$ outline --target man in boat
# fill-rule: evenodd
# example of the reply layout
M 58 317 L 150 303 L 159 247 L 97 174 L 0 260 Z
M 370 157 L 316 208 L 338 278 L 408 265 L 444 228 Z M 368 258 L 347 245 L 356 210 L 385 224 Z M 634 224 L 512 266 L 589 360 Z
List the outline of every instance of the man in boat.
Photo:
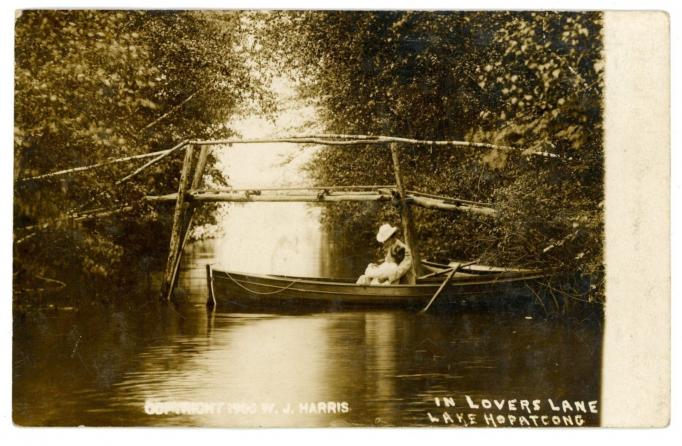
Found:
M 381 264 L 370 263 L 362 276 L 358 279 L 356 283 L 366 285 L 390 285 L 399 283 L 401 278 L 403 278 L 411 268 L 412 260 L 412 255 L 409 249 L 396 235 L 398 228 L 388 224 L 383 224 L 378 231 L 376 238 L 378 242 L 384 245 L 385 258 Z

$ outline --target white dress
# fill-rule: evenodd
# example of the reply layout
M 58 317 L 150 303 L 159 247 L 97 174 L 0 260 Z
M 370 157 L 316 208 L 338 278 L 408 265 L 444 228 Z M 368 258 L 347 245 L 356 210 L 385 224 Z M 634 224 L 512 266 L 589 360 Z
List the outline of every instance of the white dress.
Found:
M 370 263 L 367 267 L 364 274 L 366 277 L 370 279 L 369 284 L 372 285 L 388 285 L 391 283 L 388 278 L 393 276 L 398 271 L 398 265 L 393 261 L 385 261 L 380 264 Z
M 386 247 L 387 253 L 385 259 L 381 264 L 371 263 L 366 267 L 365 274 L 360 276 L 356 283 L 363 285 L 389 285 L 399 283 L 400 279 L 408 272 L 411 267 L 412 259 L 411 253 L 405 244 L 396 239 L 391 245 Z M 397 248 L 404 250 L 404 257 L 398 265 L 392 254 Z

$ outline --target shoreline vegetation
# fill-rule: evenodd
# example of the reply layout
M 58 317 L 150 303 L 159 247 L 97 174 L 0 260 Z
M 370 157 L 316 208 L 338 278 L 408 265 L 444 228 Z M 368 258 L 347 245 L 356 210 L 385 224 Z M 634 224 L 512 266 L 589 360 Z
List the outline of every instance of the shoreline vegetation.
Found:
M 300 96 L 316 106 L 327 134 L 392 135 L 419 140 L 463 140 L 521 149 L 516 151 L 462 147 L 457 149 L 403 144 L 400 148 L 407 189 L 492 204 L 497 218 L 414 208 L 421 257 L 435 261 L 481 258 L 483 263 L 517 267 L 543 267 L 576 272 L 574 284 L 582 299 L 604 303 L 602 247 L 603 223 L 603 144 L 602 111 L 603 70 L 600 13 L 504 12 L 326 12 L 40 11 L 23 11 L 16 24 L 15 112 L 14 279 L 15 301 L 42 287 L 80 289 L 89 300 L 98 289 L 131 289 L 143 277 L 162 269 L 167 252 L 172 211 L 140 200 L 145 194 L 164 195 L 177 188 L 181 157 L 173 157 L 151 168 L 151 172 L 112 187 L 143 164 L 116 165 L 68 176 L 21 180 L 58 170 L 164 150 L 186 139 L 223 139 L 238 136 L 226 123 L 245 110 L 271 116 L 277 112 L 271 89 L 271 79 L 281 72 L 297 81 Z M 350 147 L 329 147 L 318 152 L 307 168 L 319 187 L 394 183 L 390 150 L 369 144 Z M 376 203 L 340 203 L 324 207 L 323 222 L 350 246 L 365 246 L 381 222 L 400 222 L 395 206 Z M 22 231 L 80 210 L 131 203 L 134 209 L 114 218 L 56 225 L 42 231 Z M 207 180 L 215 188 L 228 183 L 209 158 Z M 197 216 L 197 223 L 213 223 L 216 205 L 208 205 Z M 525 156 L 539 151 L 552 157 Z M 557 290 L 570 299 L 571 291 Z
M 116 184 L 145 162 L 115 164 L 70 175 L 22 181 L 48 172 L 165 150 L 188 138 L 224 138 L 236 136 L 226 123 L 249 103 L 266 112 L 270 107 L 266 79 L 254 79 L 243 45 L 246 35 L 238 12 L 130 11 L 22 11 L 16 22 L 14 179 L 14 287 L 16 299 L 30 298 L 30 293 L 21 291 L 39 288 L 43 277 L 68 283 L 70 292 L 83 293 L 82 299 L 91 299 L 102 290 L 105 298 L 113 289 L 124 291 L 134 288 L 139 279 L 163 268 L 170 236 L 172 208 L 150 206 L 140 199 L 146 194 L 176 191 L 183 157 L 172 156 L 131 180 Z M 79 223 L 62 223 L 37 231 L 20 229 L 62 219 L 82 210 L 114 207 L 131 204 L 134 209 L 111 217 Z M 210 156 L 206 176 L 212 185 L 226 185 L 226 180 L 215 167 L 216 157 Z M 214 205 L 203 206 L 195 220 L 200 224 L 213 222 Z
M 468 214 L 413 208 L 421 258 L 437 261 L 481 259 L 482 263 L 514 267 L 538 267 L 576 272 L 566 289 L 556 290 L 559 300 L 575 298 L 604 303 L 603 236 L 602 17 L 600 13 L 510 12 L 313 12 L 281 12 L 269 14 L 263 32 L 264 48 L 272 49 L 283 70 L 296 73 L 300 81 L 300 93 L 317 106 L 327 133 L 387 134 L 416 139 L 458 139 L 520 148 L 520 153 L 499 150 L 457 149 L 412 145 L 400 146 L 406 189 L 492 204 L 499 216 L 494 219 Z M 369 146 L 350 149 L 332 147 L 319 152 L 308 167 L 317 185 L 390 184 L 394 181 L 390 151 Z M 351 246 L 362 246 L 373 239 L 373 232 L 383 222 L 399 223 L 398 211 L 390 206 L 344 203 L 324 208 L 324 222 Z M 552 157 L 523 156 L 533 152 L 551 153 Z

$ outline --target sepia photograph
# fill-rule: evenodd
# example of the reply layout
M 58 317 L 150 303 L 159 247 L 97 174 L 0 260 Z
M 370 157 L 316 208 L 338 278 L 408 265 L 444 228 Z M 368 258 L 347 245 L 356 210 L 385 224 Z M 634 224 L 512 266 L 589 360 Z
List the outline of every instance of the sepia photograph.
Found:
M 14 31 L 14 101 L 12 307 L 12 421 L 19 426 L 380 427 L 571 428 L 603 426 L 606 314 L 617 295 L 608 291 L 606 253 L 606 81 L 605 12 L 591 11 L 102 10 L 17 10 Z

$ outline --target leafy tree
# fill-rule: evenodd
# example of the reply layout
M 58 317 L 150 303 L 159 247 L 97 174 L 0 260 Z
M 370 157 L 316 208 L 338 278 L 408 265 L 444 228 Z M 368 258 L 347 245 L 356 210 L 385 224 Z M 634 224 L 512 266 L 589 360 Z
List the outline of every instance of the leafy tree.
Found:
M 15 267 L 17 283 L 36 275 L 64 277 L 67 272 L 73 272 L 76 280 L 126 279 L 124 272 L 147 271 L 160 265 L 167 247 L 171 213 L 138 204 L 145 193 L 167 193 L 176 188 L 182 157 L 175 157 L 158 164 L 132 180 L 116 187 L 112 184 L 140 164 L 121 164 L 71 175 L 27 182 L 23 179 L 56 170 L 169 148 L 185 138 L 227 137 L 233 134 L 226 122 L 245 104 L 256 102 L 267 108 L 269 100 L 263 79 L 255 79 L 246 57 L 240 14 L 172 11 L 82 11 L 24 11 L 16 21 L 15 108 Z M 39 232 L 25 232 L 19 228 L 52 221 L 76 210 L 117 207 L 125 203 L 137 206 L 132 213 L 76 226 L 54 224 Z M 218 182 L 226 180 L 213 168 L 208 173 Z
M 273 13 L 263 17 L 265 24 L 259 37 L 270 56 L 301 79 L 301 92 L 317 105 L 329 133 L 385 134 L 422 139 L 464 139 L 501 144 L 551 153 L 557 157 L 546 158 L 468 149 L 448 149 L 413 146 L 402 148 L 408 188 L 494 204 L 501 216 L 494 221 L 466 215 L 449 215 L 435 211 L 416 209 L 416 218 L 423 258 L 476 258 L 482 255 L 484 261 L 505 265 L 546 266 L 582 271 L 588 275 L 600 272 L 602 263 L 602 208 L 603 193 L 601 17 L 600 13 L 506 12 L 335 12 L 310 11 Z M 356 148 L 331 148 L 320 152 L 309 168 L 320 185 L 390 184 L 394 182 L 389 151 L 371 146 Z M 342 236 L 368 240 L 371 232 L 381 220 L 398 218 L 394 210 L 386 207 L 368 210 L 365 205 L 346 205 L 327 208 L 325 216 L 331 227 L 343 232 Z

